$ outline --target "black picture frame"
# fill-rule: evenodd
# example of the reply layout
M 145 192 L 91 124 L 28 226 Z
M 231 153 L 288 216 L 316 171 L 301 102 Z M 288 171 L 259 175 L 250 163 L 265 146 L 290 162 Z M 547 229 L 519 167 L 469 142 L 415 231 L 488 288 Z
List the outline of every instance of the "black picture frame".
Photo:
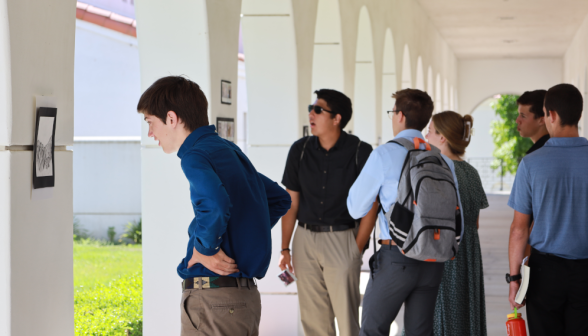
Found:
M 57 108 L 40 107 L 37 109 L 36 120 L 35 135 L 33 147 L 33 189 L 37 189 L 51 187 L 55 187 L 55 166 L 54 162 L 55 146 L 55 138 L 56 122 Z M 48 140 L 47 134 L 51 134 Z M 52 120 L 52 126 L 50 124 Z
M 222 138 L 229 141 L 234 142 L 235 140 L 235 127 L 234 118 L 231 118 L 217 117 L 216 122 L 216 126 L 218 135 Z
M 232 103 L 232 85 L 230 81 L 225 80 L 221 80 L 221 103 L 224 104 L 231 105 Z

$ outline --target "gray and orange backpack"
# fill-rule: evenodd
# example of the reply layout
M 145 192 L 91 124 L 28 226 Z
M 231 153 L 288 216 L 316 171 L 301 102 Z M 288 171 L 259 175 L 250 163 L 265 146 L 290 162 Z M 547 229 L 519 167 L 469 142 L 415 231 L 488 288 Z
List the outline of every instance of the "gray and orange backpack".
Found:
M 400 176 L 396 202 L 384 213 L 389 225 L 390 235 L 395 243 L 405 256 L 422 261 L 443 262 L 452 259 L 456 256 L 462 232 L 462 222 L 458 194 L 452 171 L 438 149 L 430 145 L 423 140 L 415 137 L 413 141 L 404 138 L 400 138 L 390 141 L 402 146 L 408 150 Z M 426 149 L 420 149 L 420 144 L 425 144 Z

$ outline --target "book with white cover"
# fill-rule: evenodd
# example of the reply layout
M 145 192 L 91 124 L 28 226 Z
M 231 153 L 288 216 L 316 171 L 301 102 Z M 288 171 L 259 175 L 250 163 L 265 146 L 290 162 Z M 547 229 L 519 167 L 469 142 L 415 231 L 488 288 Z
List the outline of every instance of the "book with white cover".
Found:
M 520 271 L 522 278 L 521 284 L 515 298 L 515 302 L 518 304 L 522 304 L 526 296 L 527 291 L 529 283 L 530 273 L 530 269 L 531 268 L 524 264 L 526 264 L 529 257 L 525 257 L 523 260 Z

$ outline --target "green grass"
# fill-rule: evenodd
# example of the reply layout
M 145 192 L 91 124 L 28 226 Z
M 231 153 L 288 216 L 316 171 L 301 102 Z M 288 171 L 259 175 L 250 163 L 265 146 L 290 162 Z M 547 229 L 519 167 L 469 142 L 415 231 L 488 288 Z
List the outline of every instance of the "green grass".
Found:
M 138 272 L 142 272 L 142 249 L 141 245 L 104 245 L 94 241 L 74 242 L 74 288 L 75 292 L 82 290 L 93 288 L 100 284 L 106 285 L 111 281 L 123 277 L 127 277 Z
M 138 336 L 142 335 L 142 251 L 140 245 L 120 246 L 106 245 L 93 241 L 86 240 L 81 242 L 74 242 L 74 281 L 75 331 L 76 335 L 89 335 Z

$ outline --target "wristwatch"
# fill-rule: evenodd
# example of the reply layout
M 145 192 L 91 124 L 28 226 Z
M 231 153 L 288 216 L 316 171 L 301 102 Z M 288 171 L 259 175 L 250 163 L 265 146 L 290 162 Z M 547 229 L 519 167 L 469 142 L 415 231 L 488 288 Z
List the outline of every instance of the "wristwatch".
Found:
M 506 275 L 506 282 L 509 283 L 513 281 L 516 281 L 521 279 L 522 277 L 520 274 L 511 276 L 508 272 Z

